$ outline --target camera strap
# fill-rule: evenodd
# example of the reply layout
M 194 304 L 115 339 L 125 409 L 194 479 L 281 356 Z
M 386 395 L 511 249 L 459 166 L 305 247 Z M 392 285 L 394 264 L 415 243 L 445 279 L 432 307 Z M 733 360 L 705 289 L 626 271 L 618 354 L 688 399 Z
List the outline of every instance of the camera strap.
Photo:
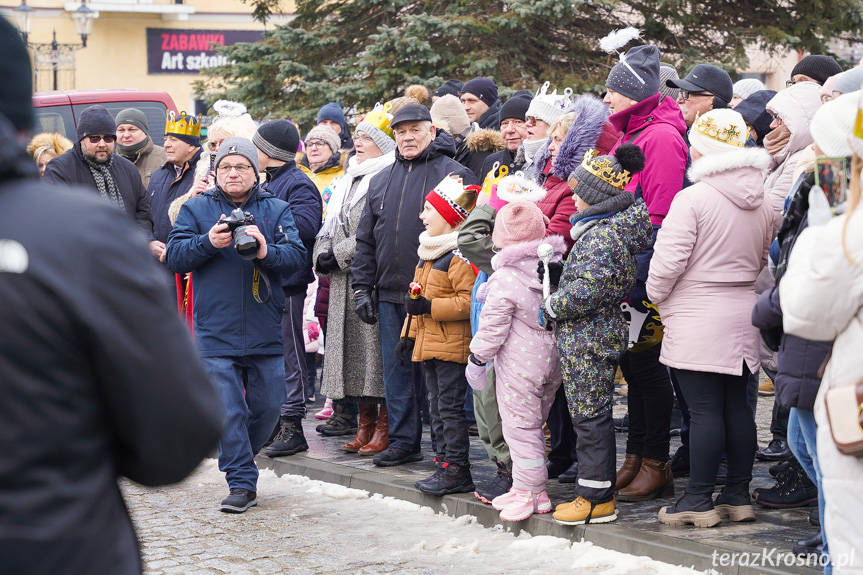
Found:
M 253 273 L 253 277 L 252 290 L 255 301 L 262 304 L 269 302 L 271 298 L 271 287 L 270 282 L 266 274 L 259 266 L 257 260 L 252 262 L 254 268 Z M 262 300 L 260 296 L 260 279 L 263 278 L 267 293 L 266 298 Z

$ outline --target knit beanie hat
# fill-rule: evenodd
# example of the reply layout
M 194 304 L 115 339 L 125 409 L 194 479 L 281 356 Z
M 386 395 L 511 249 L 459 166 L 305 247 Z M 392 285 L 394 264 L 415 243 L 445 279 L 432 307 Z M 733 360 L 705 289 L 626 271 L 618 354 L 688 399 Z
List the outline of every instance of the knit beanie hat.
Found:
M 805 57 L 796 64 L 791 73 L 791 77 L 800 74 L 808 76 L 818 83 L 823 85 L 824 81 L 831 76 L 843 72 L 836 60 L 829 56 L 823 55 L 810 55 Z
M 618 147 L 613 155 L 598 156 L 598 150 L 590 150 L 586 153 L 583 162 L 570 174 L 570 180 L 575 179 L 576 183 L 572 189 L 589 207 L 573 215 L 569 220 L 573 223 L 591 215 L 622 211 L 634 203 L 634 195 L 624 187 L 631 182 L 633 174 L 640 172 L 644 167 L 644 154 L 638 146 L 633 144 L 625 144 Z
M 661 95 L 676 101 L 679 94 L 679 89 L 675 87 L 667 85 L 666 81 L 679 79 L 679 75 L 676 69 L 668 63 L 660 63 L 659 75 L 660 81 L 660 86 L 659 90 Z
M 127 108 L 118 113 L 115 119 L 115 123 L 118 127 L 123 124 L 128 124 L 136 126 L 144 132 L 148 137 L 150 134 L 146 115 L 140 110 L 133 108 Z
M 392 103 L 388 102 L 384 104 L 377 103 L 373 110 L 367 114 L 358 124 L 355 131 L 364 133 L 374 141 L 382 154 L 386 154 L 394 150 L 396 145 L 392 135 L 393 133 L 390 123 L 393 115 L 389 113 L 392 107 Z
M 740 80 L 733 84 L 733 95 L 739 96 L 743 100 L 747 99 L 753 93 L 764 90 L 765 88 L 764 84 L 760 81 L 753 78 L 746 78 Z
M 816 111 L 810 126 L 810 131 L 816 144 L 826 156 L 847 157 L 853 155 L 853 150 L 849 142 L 858 112 L 858 102 L 862 92 L 858 91 L 841 95 L 823 105 Z
M 5 55 L 0 62 L 0 77 L 4 78 L 0 86 L 0 111 L 10 122 L 15 129 L 22 131 L 29 131 L 33 129 L 35 121 L 32 99 L 33 92 L 31 63 L 29 55 L 19 32 L 11 23 L 0 16 L 0 50 Z
M 543 199 L 546 195 L 546 190 L 541 186 L 525 177 L 520 171 L 512 175 L 505 176 L 497 183 L 496 193 L 497 197 L 505 202 L 511 202 L 523 201 L 535 203 Z
M 79 142 L 89 135 L 94 135 L 99 134 L 116 136 L 116 125 L 113 117 L 103 106 L 97 105 L 93 105 L 82 111 L 79 117 L 76 133 Z
M 257 130 L 252 139 L 255 146 L 268 157 L 287 162 L 294 160 L 299 147 L 300 138 L 297 128 L 289 121 L 281 119 L 264 123 Z
M 491 107 L 498 99 L 498 87 L 496 83 L 489 78 L 481 77 L 477 77 L 464 84 L 460 94 L 471 93 L 488 106 Z
M 303 141 L 307 148 L 310 140 L 323 140 L 331 149 L 333 154 L 337 153 L 340 148 L 340 143 L 339 135 L 331 128 L 325 125 L 317 125 L 309 131 Z
M 460 80 L 454 79 L 449 79 L 441 86 L 433 92 L 432 96 L 441 97 L 445 95 L 452 95 L 458 97 L 464 85 Z
M 497 212 L 492 237 L 493 244 L 496 248 L 501 249 L 511 245 L 538 240 L 544 238 L 549 220 L 542 212 L 540 208 L 533 203 L 525 201 L 516 201 L 506 205 Z
M 258 155 L 257 148 L 249 139 L 237 137 L 231 137 L 224 140 L 221 144 L 216 156 L 214 163 L 217 171 L 220 163 L 222 159 L 230 155 L 239 155 L 247 159 L 252 166 L 256 174 L 259 172 Z
M 454 174 L 449 174 L 433 189 L 429 192 L 425 198 L 452 228 L 458 227 L 468 216 L 475 206 L 480 187 L 475 185 L 464 186 L 461 176 Z
M 464 108 L 459 99 L 455 96 L 447 94 L 441 97 L 431 105 L 430 112 L 433 125 L 454 135 L 458 135 L 465 131 L 470 125 L 470 121 Z
M 550 94 L 546 92 L 550 86 L 550 82 L 546 81 L 537 91 L 528 108 L 525 117 L 533 117 L 543 121 L 550 125 L 563 114 L 565 109 L 569 106 L 573 92 L 572 88 L 565 88 L 562 95 L 558 95 L 556 89 Z
M 508 99 L 502 104 L 499 117 L 501 122 L 508 119 L 515 119 L 524 122 L 526 118 L 526 113 L 529 108 L 532 101 L 532 96 L 528 93 L 518 92 Z
M 863 66 L 859 66 L 844 72 L 837 80 L 833 88 L 833 92 L 839 92 L 843 94 L 860 90 L 863 83 Z
M 748 131 L 744 120 L 740 113 L 732 109 L 723 108 L 712 110 L 696 118 L 689 135 L 691 146 L 704 155 L 735 151 L 745 147 Z
M 166 136 L 173 136 L 190 145 L 200 147 L 201 117 L 200 113 L 197 117 L 188 114 L 184 111 L 177 115 L 172 111 L 168 111 L 165 132 Z
M 612 69 L 606 82 L 607 87 L 622 94 L 631 99 L 639 102 L 659 93 L 660 51 L 656 46 L 648 44 L 634 47 L 628 51 L 625 55 L 621 54 L 621 60 Z
M 771 115 L 766 109 L 766 104 L 778 93 L 771 90 L 762 90 L 754 93 L 738 104 L 734 109 L 737 112 L 741 115 L 746 123 L 754 128 L 756 132 L 758 145 L 761 145 L 765 136 L 771 131 L 770 126 L 773 120 Z

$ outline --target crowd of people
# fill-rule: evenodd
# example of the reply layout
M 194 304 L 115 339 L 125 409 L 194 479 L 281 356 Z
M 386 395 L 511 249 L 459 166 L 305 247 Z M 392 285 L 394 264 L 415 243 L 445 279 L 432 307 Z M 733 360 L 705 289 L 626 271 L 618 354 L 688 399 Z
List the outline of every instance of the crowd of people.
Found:
M 863 67 L 843 71 L 830 56 L 810 55 L 798 61 L 783 91 L 769 91 L 756 79 L 733 80 L 721 67 L 699 63 L 682 78 L 651 43 L 629 48 L 608 73 L 603 99 L 562 86 L 517 92 L 502 102 L 493 79 L 449 80 L 431 93 L 419 85 L 367 112 L 352 129 L 339 103 L 325 104 L 305 137 L 287 118 L 256 124 L 241 103 L 222 101 L 202 143 L 200 117 L 168 112 L 164 147 L 154 146 L 146 116 L 133 108 L 114 115 L 96 105 L 80 114 L 74 144 L 55 134 L 38 134 L 28 148 L 45 182 L 88 187 L 143 228 L 152 254 L 197 345 L 204 368 L 220 394 L 223 416 L 218 462 L 230 489 L 219 509 L 239 514 L 257 504 L 255 456 L 287 457 L 308 450 L 302 424 L 316 392 L 316 345 L 325 346 L 319 391 L 327 399 L 316 432 L 351 439 L 342 448 L 386 467 L 420 462 L 423 412 L 427 408 L 434 454 L 430 475 L 415 486 L 431 496 L 472 492 L 509 522 L 548 512 L 565 526 L 611 522 L 618 518 L 617 501 L 645 501 L 674 496 L 674 477 L 689 477 L 683 493 L 658 512 L 659 522 L 702 527 L 757 519 L 753 501 L 768 509 L 817 505 L 809 520 L 820 530 L 793 551 L 823 557 L 826 571 L 861 573 L 855 517 L 863 507 L 863 462 L 837 448 L 824 403 L 828 393 L 857 384 L 863 369 L 853 347 L 863 341 L 859 261 L 863 261 L 859 203 L 863 145 L 860 102 Z M 498 473 L 489 484 L 474 484 L 468 438 L 473 426 Z M 756 401 L 775 388 L 771 444 L 758 450 L 755 420 Z M 754 459 L 772 461 L 776 486 L 750 491 Z M 612 419 L 615 382 L 621 375 L 628 387 L 626 423 Z M 553 505 L 545 487 L 550 479 L 573 483 L 573 500 Z M 615 425 L 628 428 L 623 465 L 618 470 Z M 673 412 L 680 416 L 681 447 L 669 453 Z

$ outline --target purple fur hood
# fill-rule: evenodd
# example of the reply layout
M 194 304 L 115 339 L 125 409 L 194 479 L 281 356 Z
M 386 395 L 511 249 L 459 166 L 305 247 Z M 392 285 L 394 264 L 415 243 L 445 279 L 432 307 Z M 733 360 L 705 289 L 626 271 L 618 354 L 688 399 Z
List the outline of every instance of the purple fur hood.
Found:
M 595 147 L 609 116 L 608 108 L 601 100 L 590 94 L 584 94 L 575 99 L 565 111 L 567 113 L 573 112 L 577 115 L 562 143 L 552 172 L 554 176 L 561 180 L 566 181 L 570 175 L 583 159 L 585 152 Z M 551 156 L 547 146 L 551 140 L 550 134 L 545 145 L 538 153 L 533 164 L 537 170 L 540 174 Z

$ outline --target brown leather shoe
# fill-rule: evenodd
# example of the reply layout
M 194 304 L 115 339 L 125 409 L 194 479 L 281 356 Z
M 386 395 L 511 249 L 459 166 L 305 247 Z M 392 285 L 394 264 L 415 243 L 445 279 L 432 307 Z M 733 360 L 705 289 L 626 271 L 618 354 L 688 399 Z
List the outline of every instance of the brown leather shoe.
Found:
M 669 497 L 674 495 L 674 488 L 673 477 L 668 461 L 661 461 L 644 458 L 639 472 L 629 485 L 616 493 L 618 500 L 623 501 L 642 501 L 654 499 L 658 497 Z
M 358 428 L 354 440 L 342 446 L 343 451 L 355 453 L 361 448 L 368 444 L 371 439 L 378 415 L 377 404 L 359 403 L 359 411 Z
M 620 490 L 628 486 L 633 480 L 638 473 L 642 465 L 642 457 L 637 455 L 627 453 L 623 464 L 616 476 L 615 490 Z
M 382 452 L 388 448 L 390 444 L 388 437 L 388 411 L 385 403 L 381 403 L 379 413 L 372 438 L 367 444 L 358 450 L 359 455 L 374 455 Z

